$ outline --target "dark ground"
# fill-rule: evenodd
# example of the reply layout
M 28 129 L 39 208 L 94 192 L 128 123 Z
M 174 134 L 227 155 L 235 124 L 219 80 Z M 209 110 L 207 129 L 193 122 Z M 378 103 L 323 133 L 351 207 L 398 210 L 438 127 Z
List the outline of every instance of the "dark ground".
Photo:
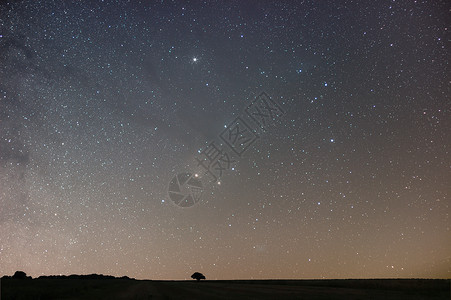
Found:
M 206 281 L 159 281 L 120 279 L 56 278 L 21 279 L 3 278 L 1 282 L 1 300 L 20 299 L 144 299 L 263 299 L 317 299 L 344 299 L 348 300 L 359 299 L 409 300 L 422 299 L 450 299 L 451 280 L 399 279 L 335 280 L 256 280 Z

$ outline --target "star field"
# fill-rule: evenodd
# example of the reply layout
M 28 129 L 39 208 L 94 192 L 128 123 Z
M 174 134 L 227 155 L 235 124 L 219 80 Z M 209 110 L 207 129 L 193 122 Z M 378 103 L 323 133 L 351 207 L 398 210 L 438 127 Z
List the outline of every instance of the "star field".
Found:
M 0 275 L 12 275 L 17 269 L 32 275 L 99 273 L 143 279 L 187 279 L 195 270 L 204 273 L 208 279 L 319 278 L 449 278 L 451 273 L 450 205 L 451 159 L 451 116 L 449 54 L 451 6 L 445 1 L 301 1 L 3 1 L 0 5 Z M 167 189 L 175 174 L 198 171 L 197 157 L 214 141 L 226 149 L 222 134 L 263 91 L 284 111 L 264 130 L 245 118 L 258 137 L 241 155 L 231 155 L 233 162 L 213 185 L 203 173 L 200 177 L 205 187 L 198 203 L 183 209 L 172 201 Z

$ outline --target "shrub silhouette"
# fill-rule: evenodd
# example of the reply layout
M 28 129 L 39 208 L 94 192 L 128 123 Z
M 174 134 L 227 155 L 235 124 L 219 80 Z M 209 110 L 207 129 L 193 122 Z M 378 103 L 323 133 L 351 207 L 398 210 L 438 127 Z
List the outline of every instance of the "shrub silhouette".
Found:
M 202 279 L 204 279 L 205 281 L 206 278 L 202 273 L 196 272 L 192 274 L 191 277 L 193 279 L 197 279 L 195 280 L 200 281 Z
M 16 271 L 14 275 L 13 274 L 12 278 L 19 279 L 24 279 L 28 278 L 25 272 L 21 271 Z

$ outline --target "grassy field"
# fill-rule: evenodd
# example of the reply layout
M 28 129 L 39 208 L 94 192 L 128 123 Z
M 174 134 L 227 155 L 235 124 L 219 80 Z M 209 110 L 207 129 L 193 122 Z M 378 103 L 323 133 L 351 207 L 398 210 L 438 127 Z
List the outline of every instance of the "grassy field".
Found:
M 161 281 L 118 279 L 55 278 L 22 279 L 2 278 L 1 283 L 1 300 L 56 299 L 194 299 L 318 299 L 344 299 L 348 300 L 359 299 L 409 300 L 422 299 L 450 299 L 450 280 L 398 279 L 338 280 L 260 280 L 192 281 Z

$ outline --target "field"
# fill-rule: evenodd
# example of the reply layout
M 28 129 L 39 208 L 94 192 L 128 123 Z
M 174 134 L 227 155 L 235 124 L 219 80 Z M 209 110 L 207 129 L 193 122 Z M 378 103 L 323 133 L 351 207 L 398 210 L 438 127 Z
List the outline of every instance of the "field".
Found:
M 52 278 L 22 279 L 2 278 L 1 283 L 1 300 L 50 299 L 179 299 L 314 299 L 344 299 L 348 300 L 359 299 L 409 300 L 422 299 L 450 299 L 450 280 L 400 279 L 334 280 L 209 280 L 197 282 L 193 281 L 159 281 L 110 278 L 105 279 L 77 278 Z

